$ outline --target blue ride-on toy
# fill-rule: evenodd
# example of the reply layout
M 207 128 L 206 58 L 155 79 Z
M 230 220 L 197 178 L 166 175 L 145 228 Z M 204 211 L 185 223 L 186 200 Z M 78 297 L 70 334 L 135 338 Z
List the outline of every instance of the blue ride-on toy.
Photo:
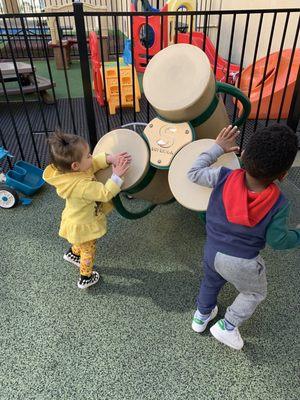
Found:
M 29 198 L 20 197 L 17 192 L 19 192 L 25 195 L 30 196 L 42 187 L 45 182 L 42 177 L 43 170 L 31 164 L 24 161 L 19 161 L 15 163 L 14 167 L 5 174 L 1 173 L 1 181 L 4 182 L 0 184 L 0 208 L 9 209 L 15 207 L 20 202 L 24 205 L 31 204 L 32 200 Z M 6 157 L 13 157 L 7 150 L 0 146 L 0 162 Z

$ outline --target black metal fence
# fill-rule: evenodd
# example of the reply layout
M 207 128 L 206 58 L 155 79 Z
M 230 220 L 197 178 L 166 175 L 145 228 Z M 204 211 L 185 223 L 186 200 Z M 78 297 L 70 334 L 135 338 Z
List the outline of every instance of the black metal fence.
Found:
M 89 46 L 89 32 L 94 31 L 98 37 L 101 60 L 115 62 L 119 77 L 125 40 L 131 38 L 130 49 L 133 61 L 130 67 L 133 82 L 136 70 L 141 67 L 136 59 L 136 45 L 133 38 L 137 38 L 133 22 L 143 17 L 143 28 L 138 33 L 138 39 L 144 47 L 144 67 L 152 57 L 153 35 L 153 18 L 158 19 L 159 30 L 155 32 L 160 38 L 159 48 L 182 40 L 198 45 L 207 53 L 217 79 L 240 86 L 239 77 L 245 68 L 263 58 L 260 82 L 254 77 L 254 68 L 249 75 L 248 96 L 253 87 L 260 87 L 256 115 L 242 127 L 240 140 L 242 147 L 253 131 L 274 121 L 287 122 L 296 131 L 300 115 L 300 72 L 293 86 L 292 100 L 287 115 L 284 109 L 285 98 L 290 90 L 289 79 L 299 61 L 300 9 L 221 11 L 217 10 L 189 12 L 185 11 L 171 12 L 84 12 L 81 3 L 74 3 L 74 11 L 61 13 L 30 13 L 1 15 L 0 56 L 0 144 L 9 149 L 16 157 L 44 166 L 47 161 L 47 146 L 46 139 L 56 127 L 85 136 L 93 146 L 102 135 L 112 129 L 131 122 L 147 122 L 157 115 L 142 93 L 141 99 L 136 100 L 135 85 L 132 85 L 133 107 L 126 108 L 122 106 L 120 78 L 117 82 L 120 104 L 115 115 L 110 114 L 107 100 L 102 107 L 96 102 L 91 79 L 91 64 Z M 281 77 L 279 66 L 285 50 L 289 51 L 283 85 L 283 95 L 278 107 L 276 119 L 272 114 L 276 83 Z M 260 115 L 264 86 L 271 73 L 273 78 L 269 101 L 264 115 Z M 74 21 L 72 29 L 76 42 L 76 50 L 80 57 L 73 57 L 72 49 L 75 45 L 66 40 L 64 29 L 66 20 Z M 238 112 L 237 104 L 227 95 L 224 100 L 230 118 L 234 120 Z M 51 18 L 54 23 L 58 40 L 56 46 L 49 45 L 49 25 L 44 24 Z M 171 27 L 165 23 L 166 18 L 173 18 L 173 34 L 164 42 L 165 30 Z M 33 40 L 28 28 L 35 21 L 37 39 Z M 106 94 L 106 69 L 102 62 L 103 88 Z M 275 63 L 272 55 L 275 51 L 279 52 Z M 23 55 L 16 58 L 16 47 Z M 10 30 L 15 26 L 18 30 L 18 34 Z M 201 34 L 194 42 L 195 32 Z M 140 106 L 140 113 L 136 109 L 137 100 Z M 127 36 L 122 30 L 127 26 Z M 19 64 L 26 60 L 26 65 Z M 114 49 L 109 51 L 109 45 Z
M 43 58 L 43 54 L 42 35 L 48 43 L 51 41 L 51 30 L 49 27 L 49 17 L 47 17 L 47 10 L 57 7 L 66 5 L 66 0 L 30 0 L 26 1 L 20 0 L 18 4 L 19 13 L 28 15 L 24 20 L 25 32 L 21 29 L 20 24 L 19 14 L 14 14 L 14 16 L 7 21 L 7 30 L 0 20 L 0 59 L 10 59 L 12 56 L 11 52 L 4 44 L 8 42 L 8 38 L 11 38 L 14 57 L 21 60 L 27 57 L 24 48 L 25 34 L 30 45 L 32 59 L 38 59 Z M 125 37 L 130 35 L 130 31 L 129 18 L 124 15 L 119 18 L 118 35 L 115 34 L 114 24 L 114 20 L 112 16 L 107 14 L 105 19 L 108 31 L 108 54 L 113 56 L 116 55 L 115 50 L 115 41 L 119 39 L 119 50 L 123 52 Z M 59 23 L 61 31 L 62 39 L 72 42 L 71 53 L 73 57 L 79 58 L 74 17 L 70 14 L 59 17 Z M 112 1 L 104 0 L 88 0 L 83 3 L 96 7 L 104 7 L 108 13 L 113 12 L 126 12 L 130 2 L 127 0 L 116 0 Z M 151 7 L 158 10 L 162 9 L 167 2 L 164 0 L 146 0 L 133 2 L 139 12 Z M 213 4 L 213 0 L 196 0 L 195 3 L 197 11 L 205 10 L 210 11 Z M 95 31 L 97 28 L 97 18 L 91 16 L 85 19 L 86 32 Z M 204 15 L 195 15 L 195 24 L 198 30 L 203 25 Z M 5 14 L 4 0 L 0 1 L 0 14 Z M 179 24 L 184 23 L 186 18 L 185 15 L 179 15 L 178 20 Z M 55 56 L 52 48 L 50 48 L 48 54 L 51 59 Z M 178 11 L 184 14 L 185 8 L 183 7 Z M 208 26 L 210 26 L 210 22 L 208 17 Z M 60 13 L 63 11 L 55 11 Z M 40 17 L 36 17 L 39 13 Z M 67 10 L 71 12 L 74 10 Z

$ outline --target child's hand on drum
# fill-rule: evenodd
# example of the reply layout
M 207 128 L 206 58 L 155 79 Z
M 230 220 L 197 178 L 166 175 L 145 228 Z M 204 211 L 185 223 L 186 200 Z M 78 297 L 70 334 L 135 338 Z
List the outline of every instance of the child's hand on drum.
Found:
M 216 142 L 217 144 L 222 147 L 225 153 L 234 152 L 238 152 L 240 147 L 236 146 L 236 139 L 240 132 L 236 126 L 232 127 L 232 124 L 227 127 L 222 129 L 218 136 L 217 135 Z
M 117 165 L 120 158 L 126 159 L 130 164 L 131 160 L 131 155 L 126 152 L 123 152 L 114 154 L 110 155 L 107 155 L 107 163 L 112 164 L 115 166 Z
M 129 159 L 125 157 L 119 157 L 116 165 L 113 165 L 112 169 L 114 174 L 120 177 L 121 177 L 129 170 L 131 158 Z

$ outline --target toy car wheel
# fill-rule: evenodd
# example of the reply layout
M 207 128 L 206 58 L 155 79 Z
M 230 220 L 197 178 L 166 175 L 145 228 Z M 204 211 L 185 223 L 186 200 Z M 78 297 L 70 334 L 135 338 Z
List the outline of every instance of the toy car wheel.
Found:
M 14 207 L 18 204 L 19 200 L 19 197 L 17 192 L 13 189 L 3 185 L 0 185 L 0 208 L 2 208 L 9 209 Z

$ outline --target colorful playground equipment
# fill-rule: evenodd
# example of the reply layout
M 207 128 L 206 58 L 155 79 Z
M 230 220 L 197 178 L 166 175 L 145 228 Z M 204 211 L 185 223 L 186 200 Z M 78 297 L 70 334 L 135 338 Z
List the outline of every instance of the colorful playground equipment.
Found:
M 175 199 L 187 208 L 198 211 L 205 211 L 211 191 L 188 181 L 187 171 L 196 155 L 210 146 L 220 130 L 230 123 L 221 97 L 217 94 L 221 92 L 231 94 L 241 101 L 244 107 L 243 115 L 233 123 L 238 126 L 244 123 L 250 112 L 250 102 L 242 92 L 233 86 L 220 82 L 216 83 L 209 60 L 205 53 L 197 47 L 187 44 L 175 44 L 162 50 L 151 59 L 145 71 L 143 82 L 145 96 L 152 106 L 158 112 L 158 117 L 149 122 L 141 135 L 127 127 L 109 132 L 101 138 L 94 150 L 94 154 L 101 152 L 113 152 L 128 151 L 132 156 L 132 165 L 126 177 L 123 190 L 135 198 L 145 200 L 152 204 L 141 211 L 136 213 L 129 211 L 124 204 L 120 195 L 114 199 L 115 208 L 126 218 L 135 219 L 145 216 L 158 204 L 167 204 Z M 221 164 L 231 168 L 239 168 L 239 163 L 236 155 L 232 153 L 227 155 L 220 160 Z M 102 170 L 97 173 L 97 179 L 103 183 L 112 170 Z
M 147 64 L 147 56 L 149 61 L 153 56 L 159 52 L 161 48 L 168 45 L 169 30 L 167 22 L 168 18 L 166 16 L 162 17 L 158 16 L 150 16 L 147 18 L 143 16 L 133 16 L 133 38 L 131 39 L 134 43 L 134 62 L 137 72 L 144 72 Z M 157 10 L 151 7 L 148 2 L 143 1 L 142 4 L 145 10 L 146 11 L 150 11 L 149 6 L 152 11 L 162 12 L 168 10 L 168 5 L 166 4 L 161 10 Z M 132 0 L 130 9 L 133 13 L 137 11 L 137 0 Z M 162 34 L 161 23 L 163 26 L 163 36 Z
M 197 6 L 196 0 L 169 0 L 167 3 L 167 11 L 173 12 L 180 11 L 195 11 Z M 194 31 L 196 27 L 196 17 L 192 20 L 191 16 L 186 16 L 183 18 L 178 18 L 177 23 L 178 32 L 188 31 L 186 32 Z M 169 44 L 174 44 L 176 35 L 176 16 L 168 16 L 169 34 Z
M 283 103 L 281 118 L 287 118 L 291 103 L 300 62 L 300 49 L 296 49 L 289 74 L 288 70 L 292 55 L 292 49 L 287 49 L 282 51 L 281 57 L 279 61 L 279 52 L 275 52 L 269 56 L 268 62 L 266 67 L 267 57 L 262 58 L 253 65 L 251 65 L 244 69 L 239 79 L 236 83 L 245 94 L 250 97 L 251 107 L 251 112 L 248 119 L 256 119 L 259 102 L 260 104 L 258 119 L 266 119 L 269 113 L 269 119 L 278 119 L 282 101 Z M 238 107 L 241 113 L 241 104 L 238 102 Z M 263 79 L 265 68 L 266 70 L 264 81 Z M 272 106 L 270 104 L 272 98 Z
M 117 62 L 104 62 L 105 76 L 105 89 L 106 93 L 104 92 L 104 88 L 102 72 L 102 65 L 97 36 L 95 32 L 91 32 L 89 36 L 89 41 L 91 53 L 92 72 L 95 94 L 98 102 L 101 106 L 105 105 L 104 100 L 106 99 L 109 106 L 109 111 L 112 115 L 116 113 L 116 108 L 121 107 L 134 107 L 134 102 L 135 104 L 135 109 L 138 113 L 140 110 L 139 102 L 141 95 L 137 74 L 134 68 L 134 94 L 133 91 L 132 70 L 132 66 L 124 63 L 122 59 L 119 60 L 119 69 L 117 66 Z M 120 73 L 120 78 L 118 75 L 118 70 Z M 119 92 L 119 83 L 120 85 L 120 95 Z M 121 105 L 120 102 L 120 96 L 121 98 Z M 135 102 L 134 101 L 134 95 L 135 97 Z
M 147 56 L 149 60 L 163 48 L 176 42 L 181 43 L 192 44 L 204 50 L 204 41 L 205 43 L 205 51 L 210 61 L 212 68 L 214 68 L 217 56 L 216 67 L 216 79 L 221 82 L 235 83 L 240 67 L 232 63 L 229 64 L 226 60 L 221 57 L 216 55 L 216 50 L 210 38 L 202 32 L 195 32 L 195 17 L 193 23 L 191 27 L 192 21 L 191 16 L 185 16 L 183 22 L 177 20 L 177 35 L 176 32 L 176 16 L 170 16 L 165 17 L 155 16 L 149 16 L 146 22 L 146 17 L 140 16 L 134 16 L 133 21 L 134 61 L 138 72 L 144 72 L 147 64 Z M 196 11 L 196 0 L 169 0 L 161 10 L 156 9 L 150 6 L 147 0 L 142 0 L 142 6 L 144 11 L 160 12 L 161 11 Z M 137 0 L 131 2 L 131 11 L 137 11 Z M 189 32 L 193 32 L 191 36 Z M 148 29 L 146 24 L 148 22 Z
M 31 164 L 24 161 L 17 161 L 12 170 L 10 170 L 5 174 L 0 174 L 0 182 L 4 182 L 0 186 L 0 208 L 9 209 L 15 207 L 20 200 L 23 205 L 27 205 L 31 204 L 32 200 L 28 198 L 20 197 L 19 198 L 18 191 L 28 196 L 31 196 L 43 186 L 45 182 L 42 177 L 43 171 L 42 169 L 38 168 Z M 7 157 L 12 158 L 13 156 L 6 150 L 2 147 L 0 147 L 0 162 Z

